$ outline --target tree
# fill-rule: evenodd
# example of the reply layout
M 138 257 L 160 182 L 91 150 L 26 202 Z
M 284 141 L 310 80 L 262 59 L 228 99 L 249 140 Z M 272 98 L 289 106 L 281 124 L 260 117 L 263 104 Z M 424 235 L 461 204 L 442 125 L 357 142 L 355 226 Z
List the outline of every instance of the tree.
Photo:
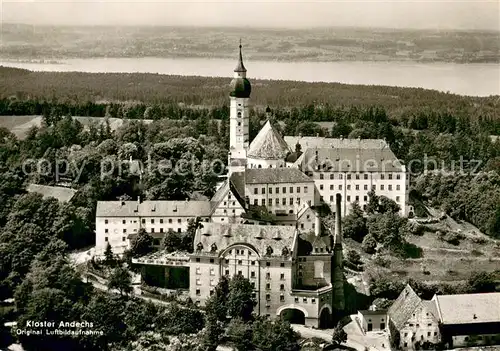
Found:
M 362 242 L 362 247 L 365 252 L 370 254 L 374 254 L 376 251 L 377 243 L 373 236 L 374 235 L 369 234 L 365 236 Z
M 366 219 L 363 214 L 363 212 L 358 203 L 359 202 L 354 202 L 348 215 L 344 217 L 343 222 L 343 234 L 345 238 L 351 238 L 356 241 L 361 242 L 366 234 L 368 233 Z
M 492 273 L 484 272 L 473 272 L 467 281 L 466 288 L 469 293 L 479 293 L 496 292 L 496 283 Z
M 252 350 L 252 331 L 251 324 L 245 322 L 240 318 L 233 318 L 230 322 L 227 329 L 227 334 L 234 345 L 238 351 L 245 351 Z
M 248 321 L 252 319 L 252 315 L 253 309 L 255 305 L 255 301 L 253 297 L 253 287 L 249 280 L 239 274 L 234 276 L 231 280 L 229 284 L 229 292 L 227 302 L 227 311 L 229 316 L 234 317 L 241 317 L 243 321 Z
M 104 254 L 105 258 L 105 264 L 110 267 L 114 265 L 115 261 L 114 255 L 110 244 L 108 241 Z
M 347 341 L 347 334 L 344 330 L 340 321 L 334 329 L 332 337 L 332 343 L 334 347 L 338 347 L 339 346 Z
M 258 317 L 253 323 L 253 330 L 252 343 L 258 350 L 267 351 L 299 351 L 300 347 L 298 343 L 299 336 L 292 328 L 288 322 L 278 319 L 272 321 L 264 317 Z
M 207 315 L 213 315 L 218 321 L 225 322 L 227 318 L 228 313 L 228 309 L 227 304 L 229 292 L 229 281 L 226 276 L 222 276 L 214 290 L 214 294 L 207 300 L 205 307 Z
M 121 266 L 119 266 L 113 270 L 109 278 L 108 285 L 108 290 L 117 289 L 122 297 L 124 293 L 127 295 L 133 291 L 131 284 L 131 276 L 127 269 Z
M 173 252 L 177 250 L 180 250 L 182 245 L 182 239 L 180 235 L 180 233 L 174 232 L 172 228 L 169 228 L 167 232 L 162 240 L 161 247 L 168 252 Z
M 132 257 L 139 257 L 144 256 L 152 252 L 154 248 L 153 247 L 153 237 L 143 228 L 141 228 L 138 233 L 136 237 L 132 240 L 131 244 L 131 248 L 130 250 Z
M 212 316 L 207 316 L 207 320 L 205 328 L 202 334 L 202 345 L 204 350 L 209 351 L 215 351 L 220 342 L 221 336 L 224 330 L 222 323 Z

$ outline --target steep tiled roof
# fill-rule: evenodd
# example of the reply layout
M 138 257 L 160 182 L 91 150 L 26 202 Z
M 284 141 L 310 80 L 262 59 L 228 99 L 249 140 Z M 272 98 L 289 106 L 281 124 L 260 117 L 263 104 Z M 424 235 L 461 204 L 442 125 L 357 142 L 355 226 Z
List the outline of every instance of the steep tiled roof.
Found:
M 274 127 L 269 120 L 268 120 L 251 143 L 247 155 L 248 158 L 260 159 L 275 160 L 285 159 L 285 157 L 292 151 L 279 133 Z
M 302 183 L 315 182 L 299 170 L 295 168 L 268 168 L 264 169 L 246 169 L 245 180 L 246 184 L 259 184 L 282 183 Z
M 344 148 L 340 149 L 324 148 L 310 148 L 306 150 L 302 159 L 300 167 L 303 171 L 315 171 L 354 172 L 400 172 L 404 171 L 404 167 L 391 150 L 387 147 L 382 149 L 354 149 Z
M 244 172 L 233 172 L 230 177 L 230 186 L 231 190 L 233 190 L 236 196 L 243 200 L 245 197 L 245 176 Z
M 406 322 L 410 317 L 415 309 L 421 304 L 421 300 L 415 292 L 410 286 L 411 285 L 407 285 L 404 289 L 388 310 L 388 314 L 391 320 L 395 327 L 399 330 Z
M 211 205 L 210 201 L 145 201 L 139 204 L 137 201 L 99 201 L 97 205 L 96 216 L 99 217 L 132 217 L 136 216 L 147 217 L 156 217 L 169 216 L 173 217 L 177 216 L 182 217 L 186 216 L 193 217 L 205 217 L 210 215 L 211 211 Z
M 369 149 L 381 149 L 388 146 L 384 140 L 380 139 L 348 139 L 317 137 L 284 136 L 284 139 L 290 148 L 294 148 L 297 143 L 301 145 L 303 151 L 309 148 L 334 148 Z
M 194 241 L 194 249 L 196 255 L 198 244 L 201 243 L 203 247 L 201 251 L 203 253 L 211 252 L 212 245 L 215 244 L 216 249 L 215 253 L 219 254 L 228 247 L 237 244 L 245 244 L 255 249 L 260 256 L 266 256 L 268 247 L 272 247 L 272 252 L 271 257 L 281 257 L 284 248 L 286 247 L 291 256 L 296 238 L 296 228 L 285 226 L 272 226 L 270 225 L 262 226 L 239 224 L 203 223 L 201 228 L 197 230 Z
M 440 295 L 433 297 L 436 302 L 442 324 L 462 324 L 500 322 L 500 293 L 481 293 L 479 294 Z
M 68 188 L 55 186 L 51 186 L 32 184 L 28 184 L 27 191 L 41 194 L 45 198 L 53 197 L 62 202 L 68 202 L 72 199 L 76 192 L 76 190 Z

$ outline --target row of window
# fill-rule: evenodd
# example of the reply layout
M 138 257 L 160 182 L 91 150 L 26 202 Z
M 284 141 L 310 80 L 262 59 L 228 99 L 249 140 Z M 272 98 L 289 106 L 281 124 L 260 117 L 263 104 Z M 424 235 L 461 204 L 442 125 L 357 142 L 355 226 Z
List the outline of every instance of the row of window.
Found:
M 266 266 L 269 267 L 271 266 L 271 262 L 267 261 L 266 262 Z M 280 267 L 285 267 L 285 263 L 284 262 L 280 262 Z M 243 264 L 243 260 L 238 260 L 238 264 L 241 265 Z M 201 260 L 198 256 L 195 260 L 197 262 L 201 262 Z M 211 258 L 210 261 L 210 263 L 215 263 L 215 259 Z M 251 265 L 255 265 L 256 263 L 256 261 L 251 261 Z M 228 264 L 229 264 L 229 259 L 225 259 L 225 263 Z M 251 254 L 251 252 L 249 249 L 249 254 Z M 231 253 L 231 249 L 230 252 L 228 253 Z M 242 271 L 238 271 L 240 272 Z M 240 274 L 242 273 L 238 273 Z M 305 262 L 305 259 L 304 260 Z
M 160 217 L 159 221 L 160 225 L 164 223 L 164 219 Z M 155 224 L 155 219 L 150 219 L 150 223 L 153 224 Z M 173 219 L 169 217 L 168 222 L 169 223 L 173 223 Z M 146 219 L 142 218 L 144 219 L 141 220 L 142 224 L 146 224 Z M 177 221 L 177 223 L 182 223 L 182 219 L 178 218 Z M 104 220 L 105 224 L 109 224 L 109 220 L 107 219 Z M 122 220 L 122 224 L 126 224 L 126 220 Z M 133 222 L 136 223 L 138 222 L 135 219 Z M 132 220 L 131 222 L 132 223 Z
M 355 201 L 359 202 L 360 198 L 361 197 L 357 195 L 354 197 Z M 349 202 L 351 201 L 351 196 L 349 195 L 346 196 L 346 201 Z M 364 196 L 363 197 L 363 201 L 366 202 L 368 201 L 368 196 L 366 195 Z M 330 202 L 335 202 L 334 197 L 332 194 L 330 197 Z M 399 203 L 400 201 L 400 196 L 396 196 L 396 200 L 395 201 Z M 324 197 L 322 196 L 320 196 L 320 201 L 324 201 Z
M 367 180 L 370 178 L 369 177 L 368 173 L 363 173 L 363 179 Z M 361 177 L 360 173 L 356 173 L 354 178 L 358 180 L 362 178 Z M 334 180 L 335 178 L 335 173 L 330 173 L 329 178 L 329 179 Z M 386 179 L 385 174 L 383 174 L 383 173 L 379 175 L 379 179 L 383 180 Z M 352 179 L 352 174 L 347 173 L 349 174 L 346 174 L 346 179 L 348 180 Z M 319 175 L 319 179 L 325 179 L 325 177 L 324 173 L 320 173 Z M 387 175 L 387 179 L 392 180 L 393 178 L 393 174 L 389 174 Z M 343 179 L 343 173 L 339 173 L 337 179 Z M 401 179 L 401 174 L 397 173 L 396 175 L 396 179 L 399 180 Z
M 164 228 L 159 228 L 159 233 L 165 233 Z M 122 228 L 122 233 L 125 234 L 127 233 L 127 229 L 125 227 L 123 230 Z M 155 233 L 156 232 L 155 228 L 151 228 L 151 233 Z M 177 232 L 180 233 L 182 232 L 182 228 L 177 228 Z M 105 233 L 109 233 L 109 229 L 107 228 L 104 229 Z M 132 230 L 135 232 L 137 232 L 137 229 Z M 170 228 L 168 229 L 172 229 L 174 228 Z
M 387 188 L 387 190 L 392 191 L 393 189 L 393 185 L 389 184 Z M 386 185 L 382 184 L 380 186 L 380 190 L 383 191 L 385 190 L 385 186 Z M 368 190 L 368 186 L 366 183 L 363 187 L 363 190 L 367 191 Z M 355 190 L 360 190 L 360 186 L 361 185 L 357 184 L 355 186 Z M 352 188 L 350 184 L 349 183 L 346 187 L 347 190 L 351 190 Z M 320 183 L 319 189 L 320 187 L 320 190 L 324 190 L 324 185 Z M 399 184 L 396 185 L 396 189 L 398 192 L 401 188 Z M 372 185 L 371 188 L 372 190 L 376 191 L 376 185 Z M 342 190 L 344 186 L 340 185 L 338 185 L 338 190 Z M 330 190 L 334 190 L 334 186 L 332 183 L 330 186 Z
M 267 199 L 261 199 L 261 205 L 264 206 L 268 205 L 266 206 L 272 207 L 273 205 L 273 199 L 268 199 L 268 201 L 265 200 Z M 283 206 L 287 206 L 287 198 L 281 198 L 281 205 Z M 294 204 L 294 199 L 295 198 L 291 197 L 288 202 L 288 206 L 293 206 Z M 274 202 L 274 204 L 279 206 L 280 204 L 280 199 L 276 198 Z M 259 203 L 258 199 L 254 199 L 254 205 L 259 205 Z M 296 201 L 297 205 L 300 205 L 300 198 L 297 198 Z
M 291 186 L 288 188 L 290 194 L 294 193 L 294 188 L 295 187 Z M 297 194 L 301 193 L 301 188 L 302 187 L 298 186 L 296 188 L 296 192 Z M 254 189 L 254 193 L 255 195 L 259 194 L 259 189 L 260 188 L 256 187 Z M 275 187 L 275 194 L 279 194 L 280 192 L 280 187 Z M 286 194 L 287 192 L 287 187 L 282 187 L 282 194 Z M 266 188 L 262 186 L 261 190 L 261 194 L 265 194 L 266 192 Z M 268 193 L 273 195 L 273 189 L 274 188 L 270 187 L 268 189 Z M 303 190 L 304 193 L 308 193 L 308 187 L 304 185 Z
M 126 237 L 122 237 L 122 242 L 125 242 L 126 241 Z M 108 237 L 103 238 L 105 239 L 105 242 L 108 242 L 109 241 Z

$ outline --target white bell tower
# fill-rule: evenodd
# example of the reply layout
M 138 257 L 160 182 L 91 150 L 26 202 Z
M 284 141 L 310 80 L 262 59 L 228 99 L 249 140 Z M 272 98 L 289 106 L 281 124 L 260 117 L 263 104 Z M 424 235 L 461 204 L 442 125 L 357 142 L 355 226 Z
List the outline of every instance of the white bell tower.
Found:
M 237 65 L 234 71 L 234 77 L 231 82 L 230 101 L 230 145 L 228 165 L 229 169 L 229 174 L 236 171 L 244 171 L 246 164 L 247 150 L 249 146 L 249 104 L 251 89 L 251 85 L 246 76 L 247 71 L 243 64 L 241 39 L 240 41 L 239 50 L 239 57 Z

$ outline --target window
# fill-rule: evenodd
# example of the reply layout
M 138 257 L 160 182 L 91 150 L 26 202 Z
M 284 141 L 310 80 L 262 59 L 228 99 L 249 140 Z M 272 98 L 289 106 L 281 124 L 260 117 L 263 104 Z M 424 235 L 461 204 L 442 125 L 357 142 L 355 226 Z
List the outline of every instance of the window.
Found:
M 355 196 L 355 201 L 359 201 L 359 196 Z
M 105 237 L 105 242 L 108 242 L 108 237 Z
M 298 303 L 299 302 L 299 298 L 297 297 L 295 297 L 294 300 L 295 303 Z
M 122 237 L 122 241 L 125 242 L 126 240 L 126 238 L 124 237 Z
M 200 262 L 200 258 L 196 258 L 196 262 Z
M 261 194 L 265 194 L 265 188 L 262 188 L 261 190 Z
M 376 185 L 372 185 L 371 188 L 374 192 L 376 189 Z
M 351 184 L 347 185 L 347 190 L 351 190 L 351 185 L 349 185 Z
M 400 190 L 400 185 L 396 185 L 396 190 L 400 191 L 398 190 Z
M 330 180 L 333 180 L 334 179 L 334 175 L 332 172 L 330 175 Z
M 242 264 L 242 260 L 238 260 L 238 264 L 241 265 Z
M 434 332 L 434 336 L 437 336 L 437 332 Z
M 297 193 L 300 193 L 300 187 L 297 187 L 296 190 Z
M 321 172 L 320 177 L 320 179 L 323 180 L 324 178 L 324 176 Z
M 303 299 L 303 303 L 307 303 L 307 299 L 305 296 Z
M 339 179 L 343 179 L 343 174 L 339 174 Z
M 330 202 L 333 202 L 334 201 L 334 197 L 332 194 L 330 197 Z
M 257 206 L 258 206 L 258 199 L 254 199 L 254 205 Z
M 242 271 L 240 269 L 238 272 L 238 275 L 242 275 Z
M 347 175 L 346 179 L 350 180 L 351 178 L 351 174 L 347 174 Z
M 179 233 L 181 233 L 181 228 L 178 228 L 177 231 Z
M 351 201 L 349 194 L 347 197 L 347 201 L 350 202 L 350 199 Z
M 266 200 L 265 199 L 261 199 L 261 205 L 264 206 L 265 206 L 266 202 Z
M 383 183 L 380 187 L 380 190 L 384 190 L 384 186 Z
M 266 279 L 270 279 L 271 277 L 269 272 L 267 272 L 266 275 Z
M 367 180 L 368 178 L 368 174 L 365 173 L 364 175 L 364 179 Z
M 366 194 L 363 198 L 363 199 L 366 203 L 367 200 L 367 198 Z
M 355 179 L 358 180 L 360 179 L 360 175 L 357 173 L 356 172 Z
M 285 299 L 284 295 L 280 295 L 280 302 L 284 302 L 285 300 Z
M 364 190 L 368 190 L 368 185 L 365 184 L 364 186 Z
M 385 179 L 385 175 L 383 174 L 381 174 L 380 177 L 381 180 L 384 180 Z
M 293 193 L 293 187 L 290 187 L 289 192 L 292 193 Z
M 427 336 L 430 337 L 431 336 L 431 332 L 427 332 Z
M 396 177 L 396 179 L 400 180 L 399 179 L 401 178 L 400 174 L 397 174 Z
M 197 275 L 201 274 L 201 270 L 200 267 L 197 267 L 196 269 L 196 273 Z
M 258 194 L 258 188 L 254 188 L 254 193 L 255 195 Z
M 105 233 L 108 233 L 110 231 L 107 229 L 105 229 Z
M 307 193 L 308 191 L 308 187 L 306 186 L 304 186 L 304 193 Z
M 266 301 L 270 301 L 271 299 L 271 298 L 270 294 L 266 294 Z
M 105 224 L 108 224 L 109 222 L 106 218 L 105 220 Z
M 210 263 L 214 263 L 214 259 L 210 259 Z
M 408 333 L 404 333 L 404 337 L 407 337 L 408 335 Z
M 211 276 L 215 275 L 215 269 L 214 268 L 210 268 L 210 275 L 213 275 Z
M 322 183 L 320 186 L 320 190 L 324 190 L 324 187 Z
M 251 278 L 255 278 L 255 271 L 251 271 Z
M 279 187 L 276 187 L 275 191 L 276 189 L 276 194 L 279 194 Z
M 280 265 L 280 267 L 285 267 L 285 263 L 283 262 L 281 262 Z
M 407 347 L 407 342 L 404 342 L 404 347 Z
M 170 222 L 168 223 L 170 223 L 174 222 L 173 221 L 170 217 L 168 221 Z
M 251 265 L 255 265 L 255 261 L 251 261 Z
M 392 174 L 389 174 L 388 177 L 389 180 L 392 180 L 393 176 L 392 178 Z
M 154 233 L 155 232 L 155 228 L 151 228 L 151 233 Z
M 286 205 L 286 198 L 282 198 L 282 205 Z
M 155 220 L 153 219 L 151 219 L 151 224 L 154 224 L 155 222 Z
M 180 218 L 176 220 L 178 221 L 176 222 L 181 223 L 181 219 Z
M 356 191 L 357 190 L 361 189 L 359 188 L 359 184 L 356 184 L 355 187 Z
M 197 278 L 196 281 L 196 285 L 201 285 L 201 279 Z
M 270 283 L 266 283 L 266 289 L 269 290 L 271 289 L 271 287 Z
M 126 220 L 122 220 L 122 224 L 126 224 Z
M 229 271 L 227 268 L 225 271 L 225 275 L 229 275 Z
M 338 190 L 342 190 L 342 185 L 338 185 Z
M 270 261 L 266 262 L 266 266 L 269 267 L 270 266 L 270 262 L 268 262 Z
M 289 205 L 293 205 L 293 198 L 289 198 Z
M 312 298 L 311 301 L 311 303 L 315 304 L 316 302 L 315 298 Z
M 388 190 L 391 191 L 392 191 L 392 184 L 388 185 Z
M 330 186 L 330 190 L 334 190 L 334 186 L 332 183 Z
M 283 273 L 280 274 L 280 279 L 283 280 L 285 279 L 285 274 Z
M 196 295 L 199 296 L 201 295 L 201 293 L 200 289 L 196 289 Z
M 285 194 L 286 192 L 286 187 L 282 187 L 282 193 Z

